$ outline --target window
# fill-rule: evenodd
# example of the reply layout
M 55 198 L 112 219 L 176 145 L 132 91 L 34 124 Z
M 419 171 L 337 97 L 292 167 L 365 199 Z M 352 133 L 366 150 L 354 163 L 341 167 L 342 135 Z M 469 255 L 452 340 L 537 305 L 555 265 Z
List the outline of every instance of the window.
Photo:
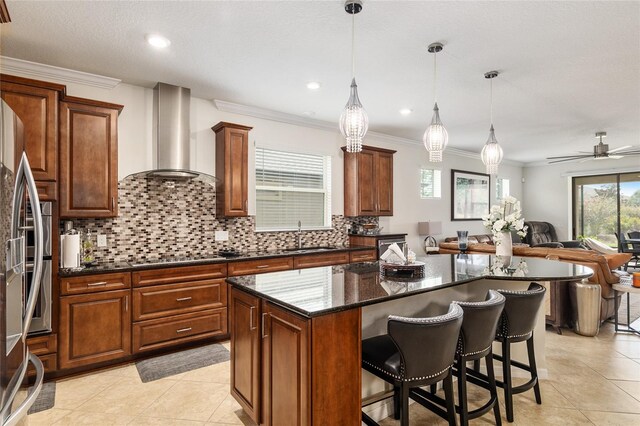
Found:
M 420 190 L 420 194 L 421 198 L 425 199 L 432 198 L 441 198 L 441 171 L 432 169 L 421 169 Z
M 258 231 L 275 230 L 289 230 L 298 228 L 298 220 L 302 223 L 304 229 L 331 228 L 331 193 L 330 189 L 331 165 L 331 156 L 314 155 L 286 152 L 260 148 L 256 148 L 256 227 Z
M 582 236 L 596 239 L 613 247 L 617 246 L 616 232 L 617 234 L 640 230 L 640 173 L 631 173 L 577 177 L 573 177 L 573 233 L 575 238 Z
M 501 178 L 497 178 L 496 181 L 496 199 L 499 201 L 510 195 L 510 183 L 509 179 Z

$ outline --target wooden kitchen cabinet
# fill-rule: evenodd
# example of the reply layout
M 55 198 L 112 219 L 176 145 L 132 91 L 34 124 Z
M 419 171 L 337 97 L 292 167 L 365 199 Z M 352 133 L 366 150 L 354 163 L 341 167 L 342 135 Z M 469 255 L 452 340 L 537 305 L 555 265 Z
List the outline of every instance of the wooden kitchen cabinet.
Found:
M 349 263 L 350 259 L 349 252 L 343 251 L 345 252 L 311 254 L 295 256 L 294 259 L 294 269 L 298 269 L 344 264 Z
M 262 317 L 260 299 L 233 288 L 230 296 L 230 333 L 232 337 L 231 342 L 231 356 L 230 360 L 231 370 L 231 393 L 240 404 L 251 419 L 260 424 L 261 408 L 261 342 L 261 327 L 259 323 Z
M 24 150 L 27 154 L 35 181 L 57 181 L 58 151 L 58 105 L 59 97 L 65 94 L 65 86 L 57 84 L 34 80 L 2 74 L 0 78 L 1 82 L 1 97 L 14 111 L 23 123 L 23 146 L 15 147 L 17 152 Z M 55 198 L 55 192 L 41 185 L 39 188 L 47 189 L 46 193 L 50 200 Z M 20 160 L 20 156 L 16 156 L 16 162 Z
M 60 143 L 59 204 L 60 218 L 72 218 L 115 217 L 118 213 L 118 133 L 117 118 L 124 106 L 78 98 L 67 97 L 60 104 Z
M 261 273 L 281 271 L 293 269 L 294 265 L 294 259 L 291 255 L 287 257 L 276 257 L 268 259 L 262 259 L 247 261 L 230 262 L 228 265 L 228 276 L 236 276 L 257 274 Z
M 248 216 L 248 173 L 249 131 L 253 128 L 246 126 L 225 122 L 221 122 L 212 128 L 216 135 L 216 169 L 215 173 L 217 178 L 216 187 L 216 216 L 241 217 Z
M 263 325 L 262 358 L 262 424 L 266 426 L 273 426 L 289 424 L 296 425 L 311 425 L 311 419 L 311 344 L 310 321 L 299 317 L 265 301 L 262 306 Z
M 344 154 L 344 202 L 345 216 L 393 216 L 393 154 L 397 151 L 367 146 L 363 146 L 362 153 L 346 153 L 346 147 L 342 147 Z
M 101 362 L 119 359 L 131 355 L 131 320 L 130 297 L 131 291 L 127 289 L 61 297 L 60 304 L 59 345 L 58 349 L 59 359 L 59 367 L 63 369 L 84 366 Z

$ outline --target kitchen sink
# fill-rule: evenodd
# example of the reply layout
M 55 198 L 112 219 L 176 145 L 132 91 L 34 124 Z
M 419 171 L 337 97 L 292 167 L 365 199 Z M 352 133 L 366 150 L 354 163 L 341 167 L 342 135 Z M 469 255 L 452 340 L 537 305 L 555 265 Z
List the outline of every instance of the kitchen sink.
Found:
M 330 246 L 316 246 L 314 247 L 290 248 L 289 248 L 282 250 L 286 252 L 299 253 L 313 252 L 320 251 L 325 251 L 332 250 L 336 249 L 336 247 Z

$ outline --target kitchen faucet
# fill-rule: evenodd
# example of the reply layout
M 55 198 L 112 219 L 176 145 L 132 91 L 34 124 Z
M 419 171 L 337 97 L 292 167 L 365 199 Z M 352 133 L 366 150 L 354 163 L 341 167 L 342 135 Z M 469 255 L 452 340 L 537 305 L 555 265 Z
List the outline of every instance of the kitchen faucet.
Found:
M 299 221 L 298 220 L 297 242 L 298 249 L 301 249 L 302 247 L 301 230 L 301 221 Z

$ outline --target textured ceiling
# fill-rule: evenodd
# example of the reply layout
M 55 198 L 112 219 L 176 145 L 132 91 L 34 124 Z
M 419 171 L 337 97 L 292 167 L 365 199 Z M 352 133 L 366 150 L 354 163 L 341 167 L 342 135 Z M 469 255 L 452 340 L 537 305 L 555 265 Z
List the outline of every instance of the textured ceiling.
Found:
M 357 77 L 361 100 L 369 113 L 371 130 L 419 141 L 430 118 L 433 101 L 432 56 L 425 51 L 428 44 L 440 40 L 446 46 L 439 58 L 438 98 L 442 119 L 449 131 L 451 146 L 479 153 L 489 133 L 489 84 L 482 74 L 495 68 L 502 73 L 494 82 L 494 119 L 497 137 L 509 159 L 526 162 L 592 148 L 595 131 L 606 130 L 611 148 L 640 143 L 640 2 L 410 2 L 365 0 L 363 12 L 357 16 Z M 343 11 L 343 1 L 237 2 L 109 2 L 7 1 L 13 22 L 3 28 L 2 55 L 119 78 L 130 83 L 152 87 L 157 80 L 191 88 L 194 96 L 225 100 L 299 115 L 312 111 L 315 118 L 336 123 L 347 99 L 350 76 L 350 16 Z M 143 36 L 155 31 L 169 38 L 173 44 L 163 52 L 148 47 Z M 313 79 L 322 82 L 321 90 L 310 92 L 304 85 Z M 410 116 L 401 116 L 397 111 L 405 106 L 414 110 Z

